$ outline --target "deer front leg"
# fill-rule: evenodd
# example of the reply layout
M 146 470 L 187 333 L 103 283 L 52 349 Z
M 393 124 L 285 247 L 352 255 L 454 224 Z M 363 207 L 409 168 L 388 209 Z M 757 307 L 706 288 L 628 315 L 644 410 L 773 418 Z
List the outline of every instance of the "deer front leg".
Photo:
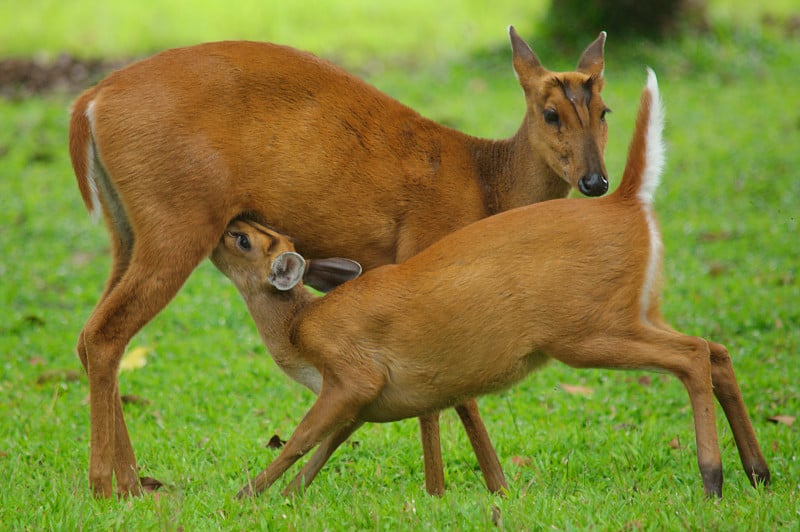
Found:
M 334 388 L 323 383 L 321 392 L 317 399 L 293 433 L 278 456 L 255 479 L 240 490 L 236 497 L 242 498 L 257 495 L 267 489 L 290 467 L 300 458 L 325 438 L 337 431 L 343 436 L 347 427 L 356 427 L 360 424 L 355 418 L 363 403 L 359 403 L 346 388 Z M 321 463 L 310 466 L 308 470 L 319 469 L 324 463 L 323 459 Z M 326 457 L 327 449 L 318 458 Z
M 484 477 L 489 492 L 496 493 L 508 488 L 504 474 L 496 453 L 478 411 L 477 402 L 474 398 L 455 407 L 457 412 L 466 431 Z
M 455 407 L 464 427 L 490 492 L 495 493 L 508 487 L 503 471 L 485 427 L 479 414 L 476 401 L 472 399 Z M 442 496 L 445 488 L 440 439 L 439 412 L 419 416 L 420 431 L 423 450 L 426 490 L 431 496 Z
M 312 456 L 282 493 L 285 496 L 300 489 L 301 485 L 308 487 L 335 450 L 343 443 L 360 427 L 363 425 L 363 422 L 357 421 L 346 425 L 337 430 L 323 440 L 315 452 Z
M 426 489 L 427 493 L 433 496 L 441 496 L 444 492 L 444 480 L 442 456 L 441 452 L 439 422 L 439 412 L 435 412 L 419 416 L 420 432 L 423 454 Z

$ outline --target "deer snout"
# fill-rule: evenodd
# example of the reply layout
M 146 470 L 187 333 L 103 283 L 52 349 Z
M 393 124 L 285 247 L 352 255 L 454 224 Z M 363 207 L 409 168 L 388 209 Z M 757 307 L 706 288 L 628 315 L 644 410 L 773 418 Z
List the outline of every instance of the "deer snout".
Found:
M 578 182 L 578 187 L 581 193 L 587 196 L 595 197 L 596 196 L 601 196 L 607 192 L 608 188 L 608 180 L 602 173 L 592 172 L 582 177 Z

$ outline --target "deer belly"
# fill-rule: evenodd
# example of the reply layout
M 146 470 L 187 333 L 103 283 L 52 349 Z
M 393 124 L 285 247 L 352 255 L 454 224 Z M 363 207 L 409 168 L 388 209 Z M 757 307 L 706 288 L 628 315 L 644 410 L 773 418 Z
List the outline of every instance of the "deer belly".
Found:
M 396 371 L 388 374 L 386 383 L 377 398 L 362 410 L 363 420 L 374 422 L 390 422 L 441 410 L 454 406 L 472 398 L 506 389 L 524 378 L 531 372 L 540 367 L 550 359 L 542 352 L 533 352 L 516 359 L 511 363 L 504 361 L 477 366 L 466 364 L 457 371 L 418 373 L 411 378 Z

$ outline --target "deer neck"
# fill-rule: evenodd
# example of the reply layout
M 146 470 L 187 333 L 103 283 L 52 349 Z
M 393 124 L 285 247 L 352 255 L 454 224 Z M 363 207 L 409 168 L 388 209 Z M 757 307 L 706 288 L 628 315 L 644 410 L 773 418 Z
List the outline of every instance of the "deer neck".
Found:
M 542 201 L 566 197 L 570 191 L 570 185 L 551 169 L 542 156 L 533 149 L 529 136 L 528 115 L 515 135 L 507 139 L 499 140 L 474 139 L 472 151 L 484 196 L 484 201 L 489 215 L 513 208 Z

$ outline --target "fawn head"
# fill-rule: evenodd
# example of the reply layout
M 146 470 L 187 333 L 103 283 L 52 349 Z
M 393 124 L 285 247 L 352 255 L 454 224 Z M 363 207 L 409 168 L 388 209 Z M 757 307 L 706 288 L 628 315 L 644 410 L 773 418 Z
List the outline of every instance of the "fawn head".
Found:
M 322 292 L 327 292 L 339 285 L 360 275 L 362 268 L 358 263 L 349 259 L 335 258 L 307 261 L 297 252 L 291 239 L 285 235 L 252 221 L 237 219 L 228 225 L 219 243 L 211 255 L 212 262 L 243 291 L 250 293 L 267 289 L 272 292 L 285 292 L 291 290 L 302 282 Z
M 533 51 L 511 26 L 509 32 L 512 47 L 513 67 L 525 94 L 527 109 L 525 125 L 533 150 L 542 154 L 549 168 L 570 185 L 588 196 L 601 196 L 608 191 L 607 174 L 604 163 L 604 152 L 607 140 L 606 114 L 610 111 L 602 100 L 600 93 L 603 87 L 604 49 L 606 35 L 603 31 L 584 51 L 574 72 L 552 72 L 543 67 Z

